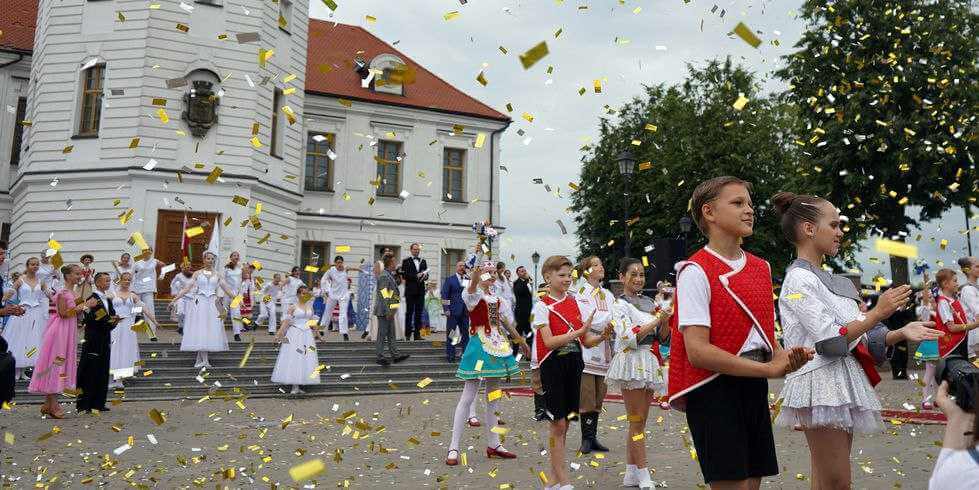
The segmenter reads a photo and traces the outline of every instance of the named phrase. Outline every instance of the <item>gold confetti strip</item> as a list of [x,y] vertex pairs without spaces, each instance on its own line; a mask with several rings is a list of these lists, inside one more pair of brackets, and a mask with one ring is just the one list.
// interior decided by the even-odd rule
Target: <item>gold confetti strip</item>
[[418,382],[416,385],[419,388],[424,388],[428,386],[433,381],[431,377],[426,377]]
[[451,11],[446,13],[443,17],[445,21],[449,21],[454,19],[460,16],[461,15],[459,11]]
[[[525,70],[530,68],[543,58],[549,54],[548,47],[546,41],[542,41],[519,56],[520,61]],[[560,33],[560,29],[555,35],[556,38]]]
[[195,226],[197,227],[188,228],[185,232],[185,233],[188,238],[192,238],[201,234],[204,233],[204,229],[200,226]]
[[737,35],[743,40],[754,48],[758,48],[762,41],[753,33],[749,27],[742,22],[739,22],[735,28],[733,32]]
[[208,184],[212,184],[216,183],[218,179],[221,175],[223,173],[223,169],[219,166],[215,166],[209,174],[205,180]]
[[313,478],[325,472],[326,467],[322,459],[316,458],[318,459],[313,460],[293,466],[289,470],[289,474],[294,482],[302,482]]
[[155,425],[159,426],[165,423],[166,419],[164,415],[159,411],[155,408],[149,410],[148,414],[149,418],[153,421]]
[[343,253],[350,252],[352,248],[348,245],[337,245],[335,251],[335,252],[339,253]]
[[743,94],[739,94],[737,99],[732,105],[733,108],[738,111],[741,111],[749,101]]
[[885,239],[877,239],[875,242],[875,250],[881,253],[885,253],[889,255],[913,259],[918,258],[918,250],[916,245],[908,244],[902,242]]

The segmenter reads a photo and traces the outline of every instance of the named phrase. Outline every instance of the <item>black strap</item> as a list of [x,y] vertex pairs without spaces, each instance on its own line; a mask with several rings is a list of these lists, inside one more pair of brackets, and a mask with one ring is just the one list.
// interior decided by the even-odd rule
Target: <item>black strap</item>
[[978,447],[973,446],[967,450],[969,454],[978,465],[979,463],[979,449],[976,448]]

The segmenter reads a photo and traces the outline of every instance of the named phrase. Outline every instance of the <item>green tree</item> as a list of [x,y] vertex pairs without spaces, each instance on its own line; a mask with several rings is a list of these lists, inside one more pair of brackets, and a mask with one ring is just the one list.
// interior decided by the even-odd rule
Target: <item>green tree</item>
[[[699,69],[688,64],[688,77],[683,84],[646,86],[644,93],[617,110],[608,110],[618,118],[613,122],[603,117],[600,122],[600,142],[585,149],[580,186],[572,197],[581,254],[602,256],[609,268],[616,266],[622,255],[622,245],[626,227],[623,223],[624,186],[614,157],[628,147],[636,155],[640,169],[631,177],[628,227],[631,238],[630,256],[652,255],[660,252],[646,253],[645,249],[656,238],[675,238],[679,236],[678,220],[687,213],[689,200],[694,187],[703,180],[722,175],[734,175],[751,182],[756,213],[755,234],[746,241],[745,248],[771,261],[774,273],[779,276],[791,257],[791,247],[787,247],[767,200],[778,190],[793,190],[796,176],[795,151],[788,129],[794,125],[792,108],[760,94],[760,87],[754,75],[728,60],[711,60]],[[689,251],[705,242],[695,228],[690,234]],[[740,111],[732,107],[741,95],[749,101]]]
[[[847,239],[854,242],[878,231],[888,237],[903,234],[919,221],[939,217],[947,208],[976,200],[974,154],[976,149],[977,71],[977,15],[970,0],[835,0],[805,1],[800,14],[809,25],[779,74],[790,86],[785,99],[799,107],[800,124],[796,129],[796,143],[804,150],[802,165],[811,183],[808,191],[828,198],[850,218]],[[892,279],[907,283],[907,260],[892,257]],[[906,216],[905,206],[922,206],[917,218]]]

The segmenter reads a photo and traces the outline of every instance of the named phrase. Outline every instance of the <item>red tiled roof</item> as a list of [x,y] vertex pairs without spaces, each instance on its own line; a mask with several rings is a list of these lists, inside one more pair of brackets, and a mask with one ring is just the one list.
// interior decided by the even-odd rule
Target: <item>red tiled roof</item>
[[[309,23],[306,82],[306,92],[377,103],[413,107],[504,121],[510,118],[461,91],[431,72],[388,44],[361,27],[318,20],[310,18]],[[388,94],[361,87],[361,79],[352,66],[354,58],[359,56],[369,63],[375,56],[386,53],[398,56],[416,72],[415,82],[404,86],[404,95]]]
[[0,45],[0,51],[14,51],[28,53],[33,51],[34,38],[38,4],[38,0],[2,0],[3,6],[0,10]]

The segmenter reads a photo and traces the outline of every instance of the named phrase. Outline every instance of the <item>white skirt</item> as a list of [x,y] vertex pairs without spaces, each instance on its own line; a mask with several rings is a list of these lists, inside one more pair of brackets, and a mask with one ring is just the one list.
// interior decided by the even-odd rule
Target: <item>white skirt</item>
[[281,344],[279,353],[271,377],[273,383],[289,385],[311,385],[320,383],[320,374],[316,370],[319,363],[313,332],[309,328],[291,326],[284,337],[289,341]]
[[443,313],[442,309],[433,310],[428,311],[429,322],[429,326],[432,332],[444,332],[446,329],[446,318]]
[[860,433],[872,433],[883,429],[880,415],[881,405],[860,364],[850,355],[839,361],[812,371],[786,380],[781,393],[782,403],[780,412],[774,423],[779,426],[790,427],[800,425],[805,428],[828,428]]
[[613,357],[606,375],[606,383],[610,389],[621,392],[623,389],[630,390],[644,389],[651,390],[657,393],[665,393],[666,386],[665,369],[660,367],[658,359],[650,352],[648,344],[637,349],[626,352],[617,352]]
[[184,330],[180,348],[181,351],[228,351],[228,342],[223,323],[219,316],[214,297],[200,296],[194,296],[194,298],[186,304]]
[[110,365],[110,370],[132,368],[140,359],[137,333],[131,329],[134,323],[134,317],[123,317],[111,332]]
[[3,338],[8,342],[8,351],[13,354],[17,368],[34,367],[40,352],[43,336],[49,317],[47,301],[38,306],[28,307],[25,313],[20,316],[10,316],[3,332]]

